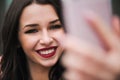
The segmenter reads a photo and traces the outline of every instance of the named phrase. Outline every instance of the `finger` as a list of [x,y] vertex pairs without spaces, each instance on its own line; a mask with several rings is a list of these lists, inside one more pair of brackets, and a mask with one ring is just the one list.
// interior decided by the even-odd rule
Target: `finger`
[[[70,54],[70,52],[66,52],[68,53],[64,53],[64,56],[62,56],[62,62],[63,66],[67,67],[67,69],[71,68],[69,69],[73,68],[79,69],[79,63],[80,65],[79,60],[80,57],[81,59],[81,56],[79,56],[73,53],[74,54]],[[73,65],[72,66],[72,64],[73,64]],[[78,68],[76,68],[76,67],[77,67]]]
[[69,58],[66,57],[65,59],[64,57],[65,65],[66,66],[68,70],[72,70],[77,71],[81,73],[82,72],[92,77],[93,78],[99,80],[97,79],[106,80],[112,80],[113,78],[113,74],[109,73],[111,72],[107,70],[107,69],[100,65],[96,63],[95,63],[88,59],[84,59],[81,57],[77,58],[79,57],[75,56],[71,55],[71,57],[69,54]]
[[95,61],[101,63],[105,62],[104,61],[103,59],[107,58],[106,57],[106,53],[103,49],[98,47],[99,46],[93,46],[93,45],[82,40],[80,40],[73,38],[69,36],[67,36],[63,39],[64,38],[61,38],[65,41],[60,44],[63,44],[63,46],[66,50],[70,52],[69,54],[74,54],[74,55],[87,57],[94,60]]
[[64,72],[63,76],[65,79],[66,80],[85,80],[83,79],[82,79],[81,75],[75,72],[70,70],[71,71],[68,70]]
[[79,71],[80,72],[73,70],[67,70],[64,74],[65,79],[68,80],[99,80],[97,79],[96,79],[90,76]]
[[119,17],[115,16],[113,18],[113,26],[115,30],[115,31],[120,38],[120,21]]
[[120,59],[120,54],[119,53],[120,51],[113,50],[109,53],[111,54],[106,58],[105,62],[107,66],[108,65],[112,73],[119,74],[120,72],[120,61],[119,63]]
[[88,14],[91,16],[86,16],[86,19],[91,26],[97,33],[98,34],[105,45],[106,46],[109,48],[115,48],[119,46],[119,38],[118,37],[110,27],[104,23],[102,19],[98,16],[93,13],[90,13],[92,14]]

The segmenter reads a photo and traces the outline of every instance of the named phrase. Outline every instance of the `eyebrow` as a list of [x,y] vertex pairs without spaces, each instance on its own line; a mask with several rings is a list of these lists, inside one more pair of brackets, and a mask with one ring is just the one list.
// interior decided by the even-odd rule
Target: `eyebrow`
[[[36,23],[34,24],[29,24],[24,26],[24,28],[27,27],[35,27],[40,25]],[[61,20],[57,19],[56,19],[54,20],[49,22],[49,24],[53,24]]]
[[35,27],[40,25],[36,24],[27,24],[29,25],[25,25],[24,28],[27,27]]
[[53,24],[61,20],[57,19],[52,21],[51,20],[50,24]]

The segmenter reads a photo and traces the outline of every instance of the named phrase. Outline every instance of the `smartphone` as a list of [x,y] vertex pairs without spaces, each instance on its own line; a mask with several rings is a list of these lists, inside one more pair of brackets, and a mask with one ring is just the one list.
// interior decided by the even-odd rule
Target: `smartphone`
[[110,26],[111,26],[112,16],[112,7],[111,2],[113,1],[109,0],[62,0],[63,14],[63,18],[65,26],[65,28],[68,34],[70,34],[84,40],[91,42],[93,44],[102,46],[103,44],[98,37],[97,33],[94,31],[86,21],[84,17],[86,16],[82,13],[89,11],[88,12],[90,11],[93,12],[101,17],[105,22],[107,24]]

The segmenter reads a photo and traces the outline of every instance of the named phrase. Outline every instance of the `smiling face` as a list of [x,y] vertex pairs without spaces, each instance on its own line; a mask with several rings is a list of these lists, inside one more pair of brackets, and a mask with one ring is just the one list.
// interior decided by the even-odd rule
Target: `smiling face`
[[63,50],[62,46],[61,48],[56,38],[56,37],[53,36],[57,34],[61,35],[64,34],[64,31],[60,21],[54,9],[51,5],[42,5],[33,3],[25,8],[22,13],[21,18],[20,16],[19,29],[18,36],[20,44],[24,51],[26,55],[29,65],[36,65],[44,67],[50,67],[54,65],[57,61],[61,55],[63,51]]

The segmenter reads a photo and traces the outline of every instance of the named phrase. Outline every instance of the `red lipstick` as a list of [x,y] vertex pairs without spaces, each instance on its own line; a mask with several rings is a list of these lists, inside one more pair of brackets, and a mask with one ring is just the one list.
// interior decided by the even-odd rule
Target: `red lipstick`
[[37,52],[41,57],[45,58],[49,58],[55,55],[57,47],[58,46],[51,46],[53,47],[44,48],[37,50]]

